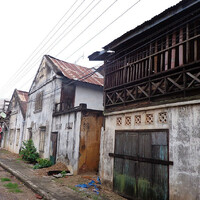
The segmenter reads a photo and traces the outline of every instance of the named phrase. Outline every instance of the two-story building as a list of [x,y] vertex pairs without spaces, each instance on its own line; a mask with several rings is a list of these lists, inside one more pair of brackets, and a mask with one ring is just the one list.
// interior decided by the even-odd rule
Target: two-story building
[[18,154],[21,148],[24,133],[25,125],[26,113],[28,97],[28,92],[23,91],[15,89],[12,96],[10,101],[6,112],[8,116],[7,117],[9,121],[8,126],[8,132],[5,131],[3,140],[4,148],[14,153]]
[[49,158],[54,162],[58,161],[69,165],[75,175],[76,174],[82,171],[89,171],[98,170],[99,160],[99,152],[101,128],[103,123],[103,77],[96,69],[92,68],[91,69],[63,61],[47,55],[46,54],[43,58],[29,92],[29,97],[26,122],[26,134],[24,139],[33,139],[35,145],[39,152],[41,157]]
[[155,200],[195,200],[200,199],[200,99],[200,0],[184,0],[179,3],[116,39],[104,47],[104,51],[96,52],[89,56],[89,60],[104,60],[105,78],[104,84],[105,126],[101,141],[100,166],[100,175],[103,182],[109,184],[117,192],[124,196],[132,199]]

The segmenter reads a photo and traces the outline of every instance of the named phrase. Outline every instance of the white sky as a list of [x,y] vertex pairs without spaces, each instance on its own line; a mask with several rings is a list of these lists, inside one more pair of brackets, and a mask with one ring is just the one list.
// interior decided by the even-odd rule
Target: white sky
[[[94,67],[100,63],[89,61],[87,56],[100,49],[104,46],[123,34],[155,16],[169,7],[179,2],[181,0],[142,0],[125,14],[92,40],[89,40],[113,21],[136,2],[138,0],[28,0],[0,0],[0,54],[1,58],[0,71],[0,98],[10,98],[15,88],[22,90],[28,91],[38,68],[43,55],[47,54],[62,60],[78,64],[87,67]],[[89,25],[107,8],[112,4],[112,6],[90,26]],[[89,13],[76,27],[76,23],[89,11]],[[77,50],[88,41],[91,41],[78,51]],[[77,17],[85,10],[88,5],[89,7],[78,19]],[[97,5],[90,13],[89,10],[97,3]],[[77,51],[73,56],[69,57],[74,51]],[[89,26],[89,28],[81,34],[82,31]],[[67,12],[73,4],[75,6]],[[51,33],[54,26],[55,28]]]

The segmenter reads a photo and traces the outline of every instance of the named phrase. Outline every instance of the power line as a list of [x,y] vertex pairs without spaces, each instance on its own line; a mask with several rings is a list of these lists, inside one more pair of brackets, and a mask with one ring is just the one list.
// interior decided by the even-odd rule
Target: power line
[[[56,43],[53,47],[55,47],[63,38],[78,25],[92,10],[103,0],[99,0],[84,16],[70,29],[71,30],[67,32],[67,34],[58,41],[58,43]],[[90,7],[95,0],[93,0],[93,2],[88,5],[81,14],[77,17],[76,18],[62,33],[58,36],[50,46],[56,42],[56,40],[58,40],[61,35],[75,22],[86,10]],[[40,59],[40,55],[31,66],[27,68],[26,72],[25,71],[22,75],[21,73],[21,78],[25,73],[29,72],[31,70],[32,66],[33,66],[39,62],[41,58]],[[46,55],[49,51],[53,49],[52,47],[47,53],[44,52],[49,48],[49,47],[41,54],[44,54],[45,53]],[[49,42],[50,39],[52,39],[52,37],[45,43],[45,44]],[[78,8],[82,5],[83,1],[79,6]],[[77,9],[72,13],[73,15]],[[44,47],[44,45],[41,49],[40,47],[40,50]],[[28,65],[30,63],[29,61]],[[65,22],[67,21],[66,19]]]
[[[65,37],[68,33],[72,31],[75,27],[76,26],[92,11],[102,0],[99,0],[87,13],[87,14],[82,17],[81,20],[78,21],[70,30],[71,31],[68,31],[60,40],[59,38],[62,34],[53,41],[55,42],[51,43],[51,44],[45,51],[44,50],[42,54],[48,54],[50,51],[51,50]],[[63,32],[67,30],[67,28],[68,28],[72,25],[75,20],[76,22],[76,19],[80,17],[85,11],[86,10],[87,10],[88,7],[92,5],[90,3],[87,8],[72,22]],[[31,67],[38,63],[40,61],[41,57],[39,56],[35,61],[29,68],[31,69]],[[58,43],[55,44],[51,49],[46,52],[47,49],[53,44],[58,40],[56,39],[59,39]],[[93,0],[94,3],[95,0]],[[28,72],[30,71],[29,69]]]
[[[16,73],[8,80],[12,80],[13,83],[13,77],[14,79],[14,81],[25,68],[26,70],[26,67],[33,59],[38,53],[49,41],[60,29],[70,18],[75,12],[74,12],[63,22],[52,36],[48,40],[43,47],[39,49],[39,51],[36,52],[36,50],[38,50],[38,49],[46,39],[47,39],[57,26],[68,13],[74,6],[78,1],[78,0],[75,1],[75,2],[67,11],[63,16],[56,24],[52,29],[37,47],[28,58],[24,63],[23,66],[22,64],[23,69],[22,67],[21,70],[16,72]],[[83,0],[79,6],[77,7],[79,8],[85,0]],[[24,68],[25,63],[27,63],[26,66]],[[3,87],[6,85],[7,85],[6,83]],[[27,62],[29,60],[28,64]],[[7,81],[9,82],[11,81]]]
[[[105,11],[104,9],[104,12],[99,15],[95,20],[93,20],[93,22],[82,31],[73,41],[75,41],[79,36],[80,38],[81,33],[82,35],[84,31],[85,32],[93,23],[94,25],[94,22],[96,22],[98,18],[99,18],[108,10],[114,5],[114,3],[115,3],[119,0],[115,0],[115,2],[111,4]],[[87,12],[87,13],[79,22],[75,24],[75,26],[73,26],[71,30],[66,33],[66,36],[72,29],[73,31],[74,27],[78,25],[80,22],[81,21],[92,11],[92,9],[94,9],[94,7],[96,7],[101,1],[101,0],[99,1],[92,7],[93,8],[89,10],[89,12]],[[39,56],[38,59],[32,64],[30,68],[36,64],[38,63],[41,58]],[[49,51],[53,49],[52,47],[47,53],[49,53]],[[57,44],[53,46],[54,48]],[[61,40],[60,38],[59,43]],[[45,52],[44,50],[43,54]],[[57,53],[56,57],[58,55]],[[69,43],[68,46],[70,45]]]
[[[141,0],[139,0],[135,3],[124,12],[113,21],[110,23],[104,28],[95,35],[89,40],[85,43],[79,48],[75,51],[69,56],[65,59],[68,59],[69,58],[82,48],[90,42],[96,37],[110,26],[120,18],[132,8],[138,4]],[[64,48],[60,53],[64,51],[66,49]]]
[[[95,20],[94,19],[92,23],[91,23],[78,35],[73,41],[77,39],[82,33],[83,35],[83,31],[84,33],[93,23],[94,25],[94,21],[95,22],[105,13],[119,0],[115,0],[112,4],[109,5],[107,9],[102,12]],[[30,66],[28,71],[25,72],[29,72],[32,68],[31,67],[36,64],[38,63],[40,58],[37,59],[39,60],[37,60]],[[83,17],[85,18],[89,13],[90,12],[91,12],[92,9],[89,9],[91,10]],[[93,8],[100,3],[100,2],[101,1],[97,2]],[[77,26],[80,21],[76,24]],[[23,76],[22,74],[21,76]]]
[[70,42],[69,42],[65,48],[61,50],[58,54],[55,55],[57,56],[61,54],[59,53],[61,53],[67,48],[78,38],[92,25],[104,14],[119,0],[116,0],[105,9],[107,10],[105,10],[94,20],[82,31],[80,31],[82,32],[78,34],[75,38],[76,39],[74,39]]
[[[104,29],[99,32],[88,41],[77,50],[71,54],[68,58],[72,56],[73,55],[87,44],[102,32],[107,28],[121,17],[127,12],[134,6],[142,0],[139,0],[130,7],[118,17],[104,28]],[[70,44],[69,42],[69,45],[79,37],[83,32],[87,30],[87,28],[89,28],[99,17],[103,15],[103,13],[105,13],[113,4],[114,6],[114,4],[117,0],[109,6],[102,14],[98,17],[88,26],[74,39]],[[66,46],[65,49],[62,50],[62,52],[67,48]],[[59,54],[61,53],[60,51]]]

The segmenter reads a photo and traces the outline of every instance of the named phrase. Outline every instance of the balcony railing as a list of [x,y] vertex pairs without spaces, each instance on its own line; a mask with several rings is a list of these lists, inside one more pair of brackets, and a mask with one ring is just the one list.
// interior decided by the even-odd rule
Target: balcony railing
[[74,107],[66,103],[63,103],[59,102],[61,103],[56,103],[55,106],[53,114],[54,116],[63,114],[67,113],[80,111],[84,109],[87,109],[87,104],[79,104],[79,106]]
[[164,98],[165,100],[170,99],[176,97],[182,97],[193,96],[198,94],[200,89],[200,61],[190,65],[184,66],[180,68],[177,68],[171,71],[165,72],[159,75],[153,75],[147,78],[142,79],[142,81],[135,81],[130,84],[128,84],[105,90],[105,104],[106,108],[107,108],[119,105],[126,105],[130,103],[135,103],[141,101],[151,101],[157,98]]

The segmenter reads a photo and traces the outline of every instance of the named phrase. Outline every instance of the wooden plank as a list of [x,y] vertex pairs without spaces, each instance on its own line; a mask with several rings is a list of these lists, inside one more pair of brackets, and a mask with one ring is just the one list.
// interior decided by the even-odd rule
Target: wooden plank
[[[168,70],[168,50],[165,51],[165,71]],[[167,34],[166,39],[166,49],[169,47],[169,37]]]
[[[154,73],[157,73],[158,71],[158,55],[155,55],[154,58]],[[154,53],[156,54],[158,49],[157,46],[157,40],[155,43],[155,52]]]
[[186,56],[185,54],[186,58],[186,63],[190,62],[189,61],[189,40],[188,42],[189,36],[189,24],[187,24],[186,27],[186,42],[187,40],[186,45]]
[[[179,66],[182,66],[183,64],[183,45],[181,45],[183,44],[179,45]],[[182,43],[183,41],[183,30],[181,27],[179,37],[179,43]]]
[[[171,53],[171,67],[172,69],[175,68],[175,64],[176,52],[176,48],[172,48]],[[174,47],[176,43],[176,33],[173,33],[172,38],[172,47]]]
[[180,89],[183,90],[183,87],[181,86],[172,79],[168,77],[167,79],[176,86]]

